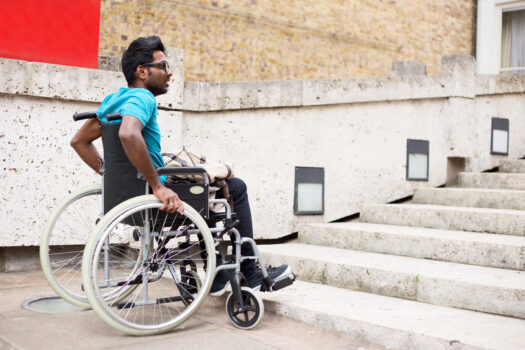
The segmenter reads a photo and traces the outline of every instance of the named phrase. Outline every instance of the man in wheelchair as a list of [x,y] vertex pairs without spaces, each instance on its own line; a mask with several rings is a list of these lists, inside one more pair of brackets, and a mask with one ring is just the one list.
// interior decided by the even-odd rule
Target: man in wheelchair
[[[102,122],[107,122],[106,115],[119,112],[122,116],[120,128],[118,134],[125,152],[130,161],[148,183],[153,193],[162,203],[161,209],[169,213],[182,212],[183,206],[179,197],[170,187],[170,180],[165,176],[157,176],[156,168],[165,166],[160,147],[161,134],[157,119],[157,105],[155,97],[167,92],[172,73],[166,60],[165,47],[158,36],[138,38],[132,42],[122,55],[122,69],[129,87],[124,87],[105,98],[97,112]],[[101,136],[99,121],[95,119],[88,119],[71,140],[71,145],[86,164],[100,174],[103,161],[92,142]],[[236,214],[239,221],[237,228],[242,237],[253,238],[252,221],[246,186],[240,178],[233,178],[227,181]],[[259,290],[263,281],[263,275],[253,259],[242,261],[241,271],[245,278],[247,287]],[[215,277],[209,294],[217,296],[224,294],[230,280],[231,270],[220,270]],[[265,268],[270,278],[274,280],[291,272],[287,264],[282,266]],[[241,255],[246,256],[254,256],[253,249],[248,243],[241,246]],[[217,267],[223,263],[221,256],[217,251]],[[217,198],[221,198],[225,195],[220,189],[217,194]]]

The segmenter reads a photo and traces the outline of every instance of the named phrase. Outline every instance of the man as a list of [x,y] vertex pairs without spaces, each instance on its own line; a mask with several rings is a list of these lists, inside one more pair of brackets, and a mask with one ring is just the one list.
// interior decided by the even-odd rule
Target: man
[[[168,91],[170,78],[172,74],[166,61],[165,48],[158,36],[139,38],[132,42],[123,54],[122,61],[122,69],[129,88],[123,88],[105,98],[97,112],[104,123],[106,114],[119,112],[123,115],[119,132],[119,137],[128,158],[148,182],[154,195],[163,203],[160,209],[172,213],[178,210],[182,213],[183,207],[177,194],[166,186],[167,178],[163,176],[158,176],[155,169],[164,166],[160,145],[161,135],[157,119],[157,106],[155,97]],[[102,160],[92,142],[101,136],[98,121],[89,118],[82,126],[72,139],[71,145],[86,164],[99,173]],[[228,181],[229,189],[240,224],[237,228],[243,237],[253,237],[251,215],[246,186],[242,180],[234,178]],[[246,260],[240,266],[250,288],[259,289],[262,282],[262,274],[253,260]],[[211,295],[222,295],[226,289],[230,278],[231,271],[220,271],[216,276],[211,289]],[[288,265],[266,269],[272,279],[290,273]],[[251,246],[244,244],[241,249],[243,255],[254,255]],[[217,265],[222,264],[222,260],[218,254]],[[217,198],[222,197],[222,191],[218,191]]]

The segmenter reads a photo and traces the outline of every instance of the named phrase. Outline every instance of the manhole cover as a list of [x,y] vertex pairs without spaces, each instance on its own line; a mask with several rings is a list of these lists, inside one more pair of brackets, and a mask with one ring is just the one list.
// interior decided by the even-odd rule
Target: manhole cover
[[40,297],[29,300],[25,302],[22,306],[26,309],[42,313],[47,313],[60,314],[71,313],[81,311],[85,309],[73,305],[65,301],[61,298],[57,296],[48,296],[46,297]]

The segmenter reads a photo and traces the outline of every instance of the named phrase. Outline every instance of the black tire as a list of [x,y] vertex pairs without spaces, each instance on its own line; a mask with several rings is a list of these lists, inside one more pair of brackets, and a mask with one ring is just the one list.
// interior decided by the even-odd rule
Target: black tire
[[228,297],[226,303],[226,312],[231,322],[238,328],[247,330],[256,326],[261,320],[264,314],[264,305],[259,295],[253,290],[247,287],[241,287],[241,292],[245,309],[245,311],[239,312],[239,306],[235,301],[232,292]]

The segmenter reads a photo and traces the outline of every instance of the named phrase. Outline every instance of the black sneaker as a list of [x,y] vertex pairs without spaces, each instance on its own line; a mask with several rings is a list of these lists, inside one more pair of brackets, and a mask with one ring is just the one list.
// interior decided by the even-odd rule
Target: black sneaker
[[288,265],[284,265],[273,267],[271,265],[267,267],[267,271],[270,277],[274,280],[279,278],[283,276],[289,275],[291,273],[291,269]]
[[210,295],[215,296],[219,296],[223,295],[227,288],[230,282],[231,272],[231,271],[226,270],[222,270],[218,272],[217,273],[212,284],[210,291]]
[[[255,290],[260,290],[263,279],[262,273],[260,269],[254,271],[251,275],[247,276],[245,275],[246,281],[247,279],[246,285],[251,288]],[[266,269],[270,278],[273,280],[291,273],[291,268],[287,265],[283,265],[275,267],[270,266]]]

